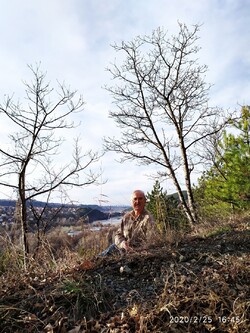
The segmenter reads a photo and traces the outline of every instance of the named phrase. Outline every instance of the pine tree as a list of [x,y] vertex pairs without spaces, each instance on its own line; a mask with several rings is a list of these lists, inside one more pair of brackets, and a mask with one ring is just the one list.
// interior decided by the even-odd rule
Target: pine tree
[[180,209],[178,200],[172,195],[167,195],[167,192],[164,192],[161,186],[159,181],[157,180],[154,185],[151,193],[147,193],[147,208],[153,215],[155,219],[158,228],[163,235],[167,233],[169,229],[180,229],[184,225],[188,223],[184,215],[184,212]]
[[220,152],[213,167],[202,175],[199,181],[199,191],[202,192],[203,198],[206,204],[215,205],[221,203],[225,204],[233,209],[243,209],[250,208],[250,106],[243,106],[241,112],[241,116],[239,119],[232,122],[232,133],[225,132],[219,144],[219,150]]
[[154,217],[158,228],[162,233],[166,233],[166,213],[167,215],[166,207],[165,202],[166,204],[166,195],[163,191],[158,180],[154,184],[152,192],[147,194],[147,198],[148,204],[147,202],[147,207]]

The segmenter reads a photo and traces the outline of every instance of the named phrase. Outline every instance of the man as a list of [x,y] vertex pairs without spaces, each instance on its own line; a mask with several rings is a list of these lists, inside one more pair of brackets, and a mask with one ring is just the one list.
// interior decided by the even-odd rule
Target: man
[[150,242],[151,238],[155,236],[156,228],[155,223],[151,214],[145,209],[146,199],[144,192],[140,190],[136,190],[132,193],[131,200],[133,210],[125,214],[122,219],[120,227],[115,235],[115,243],[113,244],[107,249],[101,253],[101,257],[102,256],[113,254],[124,253],[131,253],[144,246]]

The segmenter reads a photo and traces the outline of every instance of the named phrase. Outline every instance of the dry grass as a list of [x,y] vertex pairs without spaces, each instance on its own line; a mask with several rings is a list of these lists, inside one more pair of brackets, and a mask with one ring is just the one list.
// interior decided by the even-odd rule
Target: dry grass
[[248,211],[247,211],[240,214],[239,213],[235,214],[232,214],[228,217],[217,216],[212,216],[214,217],[209,219],[203,218],[195,227],[193,234],[196,234],[202,237],[206,237],[206,236],[216,232],[216,231],[221,232],[228,230],[232,230],[236,228],[239,230],[249,229],[250,227],[250,212]]
[[[76,236],[71,237],[56,230],[43,240],[38,252],[33,252],[30,257],[28,271],[23,270],[20,249],[8,236],[1,239],[0,275],[0,332],[59,332],[63,333],[98,332],[186,332],[214,332],[245,333],[249,332],[250,291],[249,293],[250,265],[249,247],[250,237],[249,215],[235,216],[228,221],[221,220],[209,226],[207,222],[200,225],[192,235],[186,235],[171,229],[164,240],[158,241],[157,246],[129,257],[96,259],[96,255],[102,251],[110,242],[112,233],[105,229],[100,232],[86,230]],[[120,267],[129,266],[128,273],[121,273]],[[37,248],[34,240],[32,251]]]

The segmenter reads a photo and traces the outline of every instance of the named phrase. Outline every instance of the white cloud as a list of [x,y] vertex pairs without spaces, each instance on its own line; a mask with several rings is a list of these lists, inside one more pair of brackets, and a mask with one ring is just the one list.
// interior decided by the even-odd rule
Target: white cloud
[[[138,35],[150,34],[153,30],[160,26],[169,31],[170,36],[178,31],[177,21],[192,25],[198,23],[202,24],[199,43],[202,48],[200,55],[200,63],[209,65],[207,80],[214,85],[211,91],[211,104],[227,108],[236,108],[238,103],[249,103],[249,90],[250,58],[248,25],[250,20],[250,1],[219,0],[176,0],[127,0],[46,0],[42,1],[24,0],[0,1],[0,38],[1,42],[0,65],[0,102],[5,94],[15,93],[16,98],[23,96],[22,80],[29,80],[30,76],[27,66],[41,61],[41,68],[48,72],[48,77],[54,87],[56,80],[64,81],[82,94],[86,102],[85,110],[81,116],[82,125],[74,134],[82,133],[84,146],[99,149],[102,144],[102,137],[113,134],[118,135],[119,130],[108,116],[108,111],[113,108],[111,97],[102,87],[105,83],[109,84],[111,79],[105,69],[117,56],[110,45],[121,40],[130,40]],[[140,187],[148,192],[154,183],[146,177],[148,168],[135,166],[134,163],[119,164],[113,160],[120,157],[110,153],[104,156],[101,162],[104,170],[104,178],[108,178],[108,182],[102,187],[112,201],[122,202],[130,196],[130,191],[136,187]],[[81,202],[89,202],[100,193],[100,188],[89,187],[80,191],[72,191],[72,198]],[[0,129],[7,129],[4,124],[0,122]],[[165,184],[165,188],[170,192],[170,184]]]

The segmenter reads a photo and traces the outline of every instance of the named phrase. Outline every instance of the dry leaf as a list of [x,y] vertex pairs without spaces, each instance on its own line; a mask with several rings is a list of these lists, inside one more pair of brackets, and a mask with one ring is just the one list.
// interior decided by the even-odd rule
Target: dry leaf
[[69,331],[67,332],[70,333],[79,333],[81,328],[81,325],[79,325]]
[[53,326],[49,323],[50,324],[46,325],[45,329],[46,333],[54,333]]

